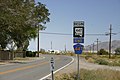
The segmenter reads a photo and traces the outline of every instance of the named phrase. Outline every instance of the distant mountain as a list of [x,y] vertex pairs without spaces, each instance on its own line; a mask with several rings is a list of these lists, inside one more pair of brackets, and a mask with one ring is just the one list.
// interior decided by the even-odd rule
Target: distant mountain
[[[109,42],[102,42],[98,44],[98,50],[103,49],[107,50],[108,52],[109,48]],[[113,53],[115,49],[119,47],[120,47],[120,40],[113,40],[111,45],[111,49]],[[90,51],[90,46],[88,45],[89,46],[85,46],[85,51]],[[94,47],[94,51],[97,51],[97,44],[95,44]],[[91,45],[91,49],[93,52],[93,45]]]

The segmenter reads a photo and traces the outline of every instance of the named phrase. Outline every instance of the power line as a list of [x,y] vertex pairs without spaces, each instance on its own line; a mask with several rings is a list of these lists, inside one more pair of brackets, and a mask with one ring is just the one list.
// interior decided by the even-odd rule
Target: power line
[[60,33],[57,33],[45,32],[39,32],[43,34],[48,34],[59,35],[73,35],[71,34]]
[[[74,35],[72,34],[60,33],[56,33],[46,32],[41,32],[39,33],[45,34],[58,35]],[[106,34],[86,34],[84,35],[93,36],[106,36]]]

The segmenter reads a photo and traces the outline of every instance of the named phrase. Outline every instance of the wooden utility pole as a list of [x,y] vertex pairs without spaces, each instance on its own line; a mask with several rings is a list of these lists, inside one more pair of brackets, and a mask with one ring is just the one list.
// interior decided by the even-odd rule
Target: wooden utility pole
[[109,58],[111,58],[111,39],[112,29],[112,25],[110,23],[110,31],[109,36],[110,34],[109,45]]
[[93,54],[94,52],[94,42],[93,44]]
[[98,53],[98,38],[97,40],[97,55]]
[[98,55],[99,46],[100,45],[98,45],[100,41],[99,40],[97,37],[97,41],[94,42],[97,42],[97,53]]
[[51,51],[52,49],[52,40],[51,42]]
[[37,57],[39,57],[39,43],[40,45],[39,40],[39,25],[38,28],[38,44],[37,49],[38,53],[37,51]]
[[90,54],[91,52],[91,45],[89,45],[90,47],[89,46],[90,50]]
[[66,51],[66,43],[65,45],[65,53]]
[[112,36],[113,35],[111,34],[116,35],[116,33],[112,33],[112,24],[110,24],[109,34],[108,32],[106,35],[109,35],[109,58],[111,58],[111,45],[112,41],[111,43]]

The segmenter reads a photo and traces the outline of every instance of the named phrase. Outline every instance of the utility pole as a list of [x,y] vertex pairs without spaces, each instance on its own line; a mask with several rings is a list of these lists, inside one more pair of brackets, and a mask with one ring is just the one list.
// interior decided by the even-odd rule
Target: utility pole
[[93,44],[93,54],[94,52],[94,42]]
[[51,42],[51,51],[52,49],[52,40]]
[[37,52],[37,57],[39,57],[39,24],[38,26],[38,41]]
[[90,50],[90,54],[91,52],[91,45],[89,45],[90,47],[89,46]]
[[111,58],[111,39],[112,29],[112,25],[110,23],[110,31],[109,36],[110,34],[109,45],[109,58]]
[[65,45],[65,53],[66,51],[66,43]]
[[97,37],[97,41],[94,42],[97,42],[97,55],[98,53],[99,48],[98,43],[100,42]]
[[97,40],[97,55],[98,53],[98,38]]
[[116,33],[112,33],[112,24],[110,24],[109,34],[108,32],[106,35],[109,35],[109,58],[111,58],[111,42],[112,34],[115,35],[116,35]]

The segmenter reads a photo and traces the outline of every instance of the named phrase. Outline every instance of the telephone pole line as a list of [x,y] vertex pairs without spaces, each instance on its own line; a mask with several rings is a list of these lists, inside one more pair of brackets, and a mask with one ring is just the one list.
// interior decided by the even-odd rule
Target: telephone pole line
[[65,53],[66,51],[66,43],[65,45]]
[[89,48],[91,54],[91,45],[89,45]]
[[97,42],[97,53],[98,55],[99,45],[98,44],[100,44],[98,43],[102,41],[99,41],[98,37],[97,39],[98,40],[94,42]]
[[39,57],[39,46],[40,48],[39,43],[39,25],[38,28],[38,41],[37,52],[37,57]]
[[52,40],[51,42],[51,51],[52,49]]
[[110,34],[109,45],[109,58],[111,58],[111,39],[112,29],[112,25],[110,23],[110,31],[109,36]]
[[112,33],[112,24],[110,24],[109,34],[108,32],[106,35],[109,35],[109,58],[111,58],[111,40],[112,36],[111,35],[115,33]]
[[93,54],[94,52],[94,42],[93,44]]

